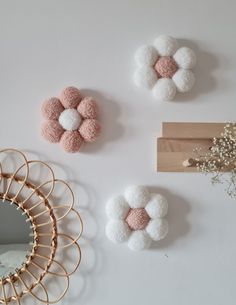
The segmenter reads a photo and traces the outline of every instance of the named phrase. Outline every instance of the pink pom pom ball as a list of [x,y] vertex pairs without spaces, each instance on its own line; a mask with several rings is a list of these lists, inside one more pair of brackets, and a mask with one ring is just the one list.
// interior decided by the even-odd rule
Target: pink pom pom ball
[[86,142],[91,142],[93,141],[100,135],[101,129],[100,125],[97,120],[93,119],[85,119],[79,129],[79,131],[81,135]]
[[132,230],[143,230],[148,224],[150,220],[150,218],[144,208],[136,208],[134,209],[130,209],[128,214],[125,220],[126,222]]
[[74,153],[79,151],[84,141],[83,140],[83,139],[78,131],[65,131],[61,138],[60,143],[60,144],[64,151],[70,153]]
[[155,65],[155,70],[156,70],[159,77],[168,78],[172,78],[172,77],[178,69],[178,67],[176,63],[173,58],[167,56],[163,56],[158,59]]
[[64,130],[58,122],[59,121],[50,120],[52,121],[48,121],[44,122],[41,128],[41,133],[44,138],[48,141],[52,143],[56,143],[59,142],[64,132]]
[[59,98],[61,102],[65,108],[76,108],[80,102],[82,98],[80,92],[77,88],[73,87],[66,87],[61,93],[59,97]]
[[77,109],[80,114],[83,118],[90,119],[94,119],[96,118],[98,113],[98,109],[97,105],[95,101],[92,97],[84,97],[78,106]]
[[64,109],[64,108],[59,99],[55,97],[53,97],[49,99],[44,101],[41,108],[42,115],[45,119],[50,120],[57,120],[59,117],[61,113]]

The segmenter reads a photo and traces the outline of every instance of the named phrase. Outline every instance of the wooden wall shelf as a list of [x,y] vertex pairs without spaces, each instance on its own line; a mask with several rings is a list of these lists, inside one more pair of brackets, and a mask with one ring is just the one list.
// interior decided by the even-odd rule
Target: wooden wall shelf
[[185,123],[163,122],[162,125],[162,132],[161,137],[157,137],[157,171],[162,172],[196,172],[197,168],[194,166],[184,166],[183,163],[191,158],[195,158],[196,154],[194,152],[194,148],[201,147],[201,152],[203,153],[207,151],[212,146],[212,137],[221,137],[224,127],[226,123]]

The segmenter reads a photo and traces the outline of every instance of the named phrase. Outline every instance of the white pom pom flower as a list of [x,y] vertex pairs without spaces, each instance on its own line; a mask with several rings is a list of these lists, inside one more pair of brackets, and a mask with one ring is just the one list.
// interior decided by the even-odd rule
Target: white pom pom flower
[[113,196],[107,203],[106,208],[106,212],[109,219],[106,229],[106,235],[113,243],[122,243],[126,241],[129,248],[134,251],[138,251],[146,249],[150,247],[152,241],[158,241],[164,238],[168,232],[168,221],[164,218],[167,214],[168,208],[168,203],[165,197],[156,193],[150,193],[146,187],[140,186],[131,186],[126,188],[124,195]]
[[161,101],[170,101],[174,99],[176,95],[176,92],[186,92],[191,90],[195,82],[195,78],[193,73],[190,69],[194,68],[196,64],[196,56],[193,50],[187,47],[182,47],[178,48],[178,43],[176,39],[172,37],[164,35],[160,35],[154,42],[154,46],[142,46],[135,52],[135,60],[137,67],[134,73],[134,81],[137,86],[152,90],[154,98]]

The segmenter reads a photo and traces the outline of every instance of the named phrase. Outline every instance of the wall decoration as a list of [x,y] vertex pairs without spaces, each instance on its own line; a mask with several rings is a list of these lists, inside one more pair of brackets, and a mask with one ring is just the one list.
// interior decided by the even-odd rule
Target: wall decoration
[[52,143],[60,143],[60,145],[65,152],[72,153],[79,152],[83,144],[95,141],[101,131],[100,123],[97,121],[98,107],[95,101],[92,97],[83,97],[78,89],[74,87],[66,87],[61,93],[58,98],[54,97],[47,99],[42,106],[42,115],[46,120],[42,125],[41,132],[42,136],[48,141]]
[[226,192],[231,198],[236,199],[236,123],[179,123],[167,122],[162,124],[162,136],[157,138],[157,171],[162,172],[201,172],[205,174],[211,174],[211,181],[213,185],[218,184],[224,184]]
[[158,241],[164,238],[168,232],[168,222],[164,217],[167,215],[168,205],[166,198],[159,194],[155,193],[150,193],[146,187],[140,186],[130,186],[125,190],[124,195],[115,196],[108,201],[106,208],[106,212],[109,219],[106,229],[106,235],[112,242],[117,243],[128,242],[128,246],[131,250],[138,251],[146,249],[150,247],[152,241]]
[[162,125],[162,132],[161,136],[157,138],[157,171],[162,172],[197,172],[196,162],[193,161],[196,156],[196,152],[195,151],[196,147],[201,147],[202,153],[206,153],[212,145],[212,139],[215,137],[220,138],[224,128],[225,124],[223,123],[188,123],[163,122]]
[[69,287],[69,276],[76,271],[81,261],[80,247],[77,242],[81,235],[83,225],[79,214],[74,208],[74,195],[69,185],[64,181],[55,178],[54,173],[50,166],[42,161],[36,160],[29,161],[22,152],[14,149],[0,150],[0,226],[1,230],[0,241],[0,304],[50,304],[58,302],[63,298]]
[[169,101],[174,99],[177,91],[183,93],[191,90],[195,81],[195,76],[191,70],[196,64],[196,56],[193,50],[187,47],[178,47],[178,41],[172,37],[164,35],[160,35],[154,42],[154,46],[148,45],[141,46],[136,52],[135,56],[135,60],[137,67],[134,76],[135,84],[140,87],[151,89],[154,97],[158,100],[163,101]]
[[236,123],[229,123],[224,126],[224,130],[220,138],[214,137],[210,149],[206,153],[202,153],[201,147],[196,147],[195,151],[198,155],[196,158],[192,159],[198,170],[206,174],[211,174],[211,181],[213,185],[218,184],[223,184],[227,187],[225,189],[227,193],[231,198],[236,199]]
[[227,171],[232,170],[234,159],[235,124],[215,123],[180,123],[166,122],[162,124],[162,136],[157,138],[157,170],[161,172],[195,172],[199,170],[207,171]]

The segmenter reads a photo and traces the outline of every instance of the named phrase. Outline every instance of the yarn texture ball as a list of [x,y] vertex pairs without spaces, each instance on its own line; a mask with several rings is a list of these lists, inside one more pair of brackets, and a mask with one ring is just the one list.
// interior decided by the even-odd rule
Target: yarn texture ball
[[154,241],[158,241],[164,239],[166,236],[168,232],[168,222],[165,220],[167,219],[152,219],[147,226],[146,230],[149,235]]
[[163,101],[170,101],[174,99],[176,92],[176,87],[172,79],[166,78],[161,78],[156,84],[153,89],[153,96],[157,99]]
[[178,67],[175,61],[170,57],[165,56],[163,57],[162,57],[158,60],[157,61],[155,65],[155,69],[160,77],[166,78],[170,78],[174,75],[178,68]]
[[139,251],[144,250],[149,248],[151,244],[151,239],[148,234],[144,231],[140,230],[141,231],[134,231],[130,238],[128,242],[128,246],[131,250],[135,251]]
[[83,118],[91,119],[95,119],[97,117],[98,113],[98,109],[97,105],[95,101],[92,97],[84,97],[78,106],[77,109],[80,114]]
[[195,78],[193,73],[190,69],[194,68],[196,64],[196,56],[193,50],[187,47],[178,47],[178,43],[176,39],[170,36],[164,35],[160,35],[154,42],[154,46],[145,45],[138,48],[135,54],[136,69],[133,76],[135,85],[145,89],[152,90],[153,96],[156,100],[163,101],[170,101],[174,99],[177,92],[184,93],[191,90],[195,82]]
[[196,64],[196,55],[193,50],[187,47],[183,47],[179,49],[178,49],[176,53],[175,53],[173,57],[175,61],[180,68],[187,69],[193,69]]
[[195,77],[191,70],[179,69],[175,74],[173,77],[173,81],[175,82],[176,87],[179,92],[187,92],[192,89],[193,86],[195,82]]
[[59,117],[61,113],[64,109],[64,108],[61,103],[59,99],[55,97],[53,97],[43,102],[41,109],[42,115],[45,119],[50,120],[57,120]]
[[157,81],[158,79],[156,71],[151,67],[143,67],[136,70],[134,76],[134,80],[135,84],[139,87],[142,87],[147,89],[151,89]]
[[131,208],[141,208],[145,207],[146,204],[150,197],[150,196],[149,192],[147,188],[143,186],[129,186],[125,191],[125,197]]
[[118,220],[114,220],[109,222],[106,227],[106,234],[108,238],[112,241],[116,243],[121,243],[125,241],[129,236],[130,234],[130,230],[127,224],[122,221]]
[[77,110],[73,109],[66,109],[61,113],[59,118],[59,122],[64,129],[69,131],[76,130],[78,129],[82,121],[81,117]]
[[125,196],[119,195],[111,198],[106,206],[106,213],[109,218],[118,219],[122,219],[126,218],[130,208],[124,197]]
[[62,145],[63,150],[70,153],[74,153],[79,151],[84,141],[79,132],[77,131],[65,131],[62,136],[60,142],[61,147]]
[[178,43],[176,39],[170,36],[164,35],[160,35],[154,42],[155,48],[156,46],[157,51],[160,56],[173,56],[176,51],[178,47]]
[[126,188],[124,195],[113,196],[107,203],[106,208],[106,212],[109,219],[106,229],[106,235],[113,243],[120,243],[127,242],[128,247],[132,250],[137,251],[143,250],[148,248],[152,241],[157,241],[162,239],[168,234],[168,221],[163,217],[167,215],[168,205],[166,198],[160,194],[154,193],[150,193],[146,187],[142,186],[131,186]]
[[53,120],[51,121],[47,121],[42,124],[41,131],[42,136],[50,142],[55,143],[59,142],[64,132],[64,130],[58,122]]
[[73,87],[66,87],[61,93],[59,97],[60,100],[62,104],[65,108],[76,108],[81,100],[82,98],[82,97],[79,90],[77,88]]
[[158,54],[157,50],[152,46],[144,46],[146,45],[142,46],[136,51],[135,56],[135,60],[137,64],[141,67],[144,65],[148,65],[150,66],[154,65],[157,60],[159,55]]
[[41,135],[48,141],[52,143],[60,142],[60,146],[65,152],[72,153],[80,151],[83,143],[95,141],[101,132],[101,127],[97,120],[98,110],[97,102],[91,97],[82,97],[79,90],[73,87],[67,87],[62,92],[59,98],[53,97],[43,102],[41,110],[43,116],[46,121],[42,124],[41,131]]
[[100,125],[97,120],[93,119],[88,119],[84,120],[80,128],[79,127],[79,131],[81,135],[86,142],[92,142],[99,136],[101,132],[101,128]]
[[144,208],[138,208],[134,209],[130,209],[128,214],[125,220],[126,222],[132,230],[140,230],[144,229],[147,225],[150,219],[147,213]]
[[155,218],[161,218],[166,216],[168,209],[168,204],[167,199],[163,196],[159,194],[152,193],[150,196],[150,200],[146,206],[145,208],[149,216],[154,219]]

